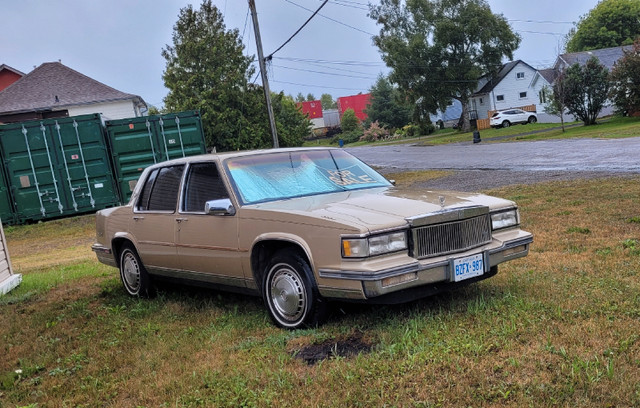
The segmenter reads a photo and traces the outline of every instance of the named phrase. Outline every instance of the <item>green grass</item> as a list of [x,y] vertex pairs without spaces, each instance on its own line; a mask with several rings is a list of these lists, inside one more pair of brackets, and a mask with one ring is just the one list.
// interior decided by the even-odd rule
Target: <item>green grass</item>
[[[564,133],[560,128],[560,124],[541,123],[522,125],[515,125],[508,128],[488,129],[480,131],[482,143],[490,143],[558,139],[587,138],[604,138],[608,139],[634,137],[640,136],[640,118],[614,117],[602,120],[598,125],[586,126],[578,122],[567,123]],[[414,143],[422,145],[438,145],[473,141],[473,132],[462,133],[451,129],[442,129],[431,135],[370,143],[364,142],[349,143],[348,147],[368,145],[393,144]],[[304,142],[303,146],[307,147],[322,146],[338,146],[330,144],[330,139],[319,139],[321,140]],[[536,134],[525,135],[530,132],[541,132]]]
[[[0,301],[0,408],[20,406],[267,407],[328,406],[336,407],[581,406],[640,406],[640,229],[638,204],[640,177],[548,183],[504,188],[490,192],[519,202],[524,229],[534,232],[535,240],[529,257],[504,264],[497,276],[457,291],[403,305],[391,306],[336,304],[328,323],[316,329],[286,331],[273,327],[259,298],[171,285],[161,286],[158,297],[149,300],[126,297],[116,270],[99,264],[92,258],[28,270],[21,285]],[[311,366],[295,357],[309,345],[337,343],[356,336],[371,346],[371,350],[346,358],[336,354]],[[55,251],[55,247],[42,242],[57,239],[46,223],[10,230],[9,250],[27,234],[34,247]],[[419,182],[419,174],[397,178],[400,185]],[[74,236],[72,226],[65,233]],[[426,171],[424,177],[438,176]],[[82,222],[74,229],[83,230]]]

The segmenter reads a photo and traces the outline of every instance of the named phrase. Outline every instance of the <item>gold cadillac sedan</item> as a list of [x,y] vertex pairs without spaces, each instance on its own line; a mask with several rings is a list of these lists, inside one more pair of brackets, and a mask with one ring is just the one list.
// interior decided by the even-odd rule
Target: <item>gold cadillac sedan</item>
[[127,205],[98,211],[96,219],[97,241],[92,248],[101,262],[119,268],[124,289],[132,296],[151,296],[155,279],[168,278],[261,296],[275,325],[291,329],[318,324],[326,316],[328,300],[338,300],[392,303],[406,302],[491,277],[496,274],[500,263],[528,255],[533,235],[519,228],[519,214],[516,203],[480,194],[426,191],[409,191],[398,189],[373,169],[341,149],[320,148],[302,149],[296,148],[195,156],[156,164],[144,170]]

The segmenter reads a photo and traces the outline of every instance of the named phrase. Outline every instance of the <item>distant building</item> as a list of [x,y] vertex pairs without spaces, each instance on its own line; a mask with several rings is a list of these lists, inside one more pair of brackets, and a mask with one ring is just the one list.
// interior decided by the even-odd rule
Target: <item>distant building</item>
[[102,114],[105,119],[119,119],[142,116],[147,110],[147,105],[140,96],[126,93],[117,90],[84,75],[58,62],[41,63],[41,65],[12,83],[0,92],[0,122],[6,123],[98,113]]
[[0,65],[0,92],[18,80],[22,78],[25,74],[15,69],[4,64]]

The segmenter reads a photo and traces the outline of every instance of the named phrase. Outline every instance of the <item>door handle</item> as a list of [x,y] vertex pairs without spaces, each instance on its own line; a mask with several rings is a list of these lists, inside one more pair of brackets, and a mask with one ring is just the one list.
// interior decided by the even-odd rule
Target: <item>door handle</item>
[[188,218],[176,218],[176,220],[175,218],[176,222],[180,223],[188,221]]
[[143,220],[145,218],[142,216],[134,216],[133,219],[135,221]]

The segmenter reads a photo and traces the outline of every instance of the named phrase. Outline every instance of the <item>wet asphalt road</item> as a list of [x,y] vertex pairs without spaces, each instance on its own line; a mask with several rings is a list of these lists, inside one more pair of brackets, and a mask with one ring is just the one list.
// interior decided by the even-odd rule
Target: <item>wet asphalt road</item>
[[353,154],[370,165],[378,167],[404,169],[504,170],[517,171],[571,171],[640,173],[640,137],[621,139],[580,139],[501,143],[465,143],[436,146],[402,145],[368,146],[349,148],[349,152]]
[[478,191],[510,185],[530,184],[549,181],[610,177],[632,177],[640,174],[640,137],[623,139],[581,139],[502,143],[484,143],[474,144],[470,142],[440,146],[398,145],[354,147],[347,150],[370,165],[377,167],[383,174],[407,170],[451,170],[449,175],[421,183],[421,187],[433,189],[445,189],[461,191]]

